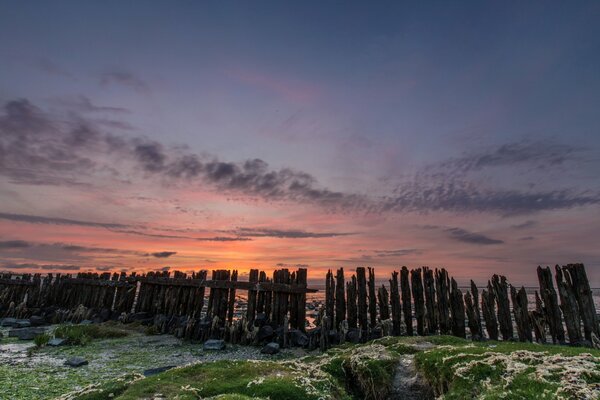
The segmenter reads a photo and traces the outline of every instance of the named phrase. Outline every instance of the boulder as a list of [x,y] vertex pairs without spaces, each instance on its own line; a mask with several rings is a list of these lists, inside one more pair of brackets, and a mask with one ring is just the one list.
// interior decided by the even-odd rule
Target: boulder
[[45,329],[37,327],[38,328],[27,328],[13,329],[9,331],[9,337],[16,337],[20,340],[33,340],[37,335],[45,333]]
[[46,319],[40,316],[31,316],[29,319],[30,324],[35,327],[38,326],[46,325],[47,324]]
[[48,341],[47,345],[50,346],[54,347],[66,345],[68,340],[60,338],[55,338]]
[[17,321],[17,319],[13,318],[4,318],[1,323],[0,326],[5,327],[16,327]]
[[258,327],[261,327],[265,325],[268,319],[266,313],[259,313],[256,316],[255,320],[254,318],[254,325]]
[[143,371],[143,375],[146,377],[152,376],[164,372],[173,368],[175,368],[175,365],[171,365],[167,366],[159,367],[157,368],[147,369]]
[[27,328],[31,327],[31,324],[29,320],[18,320],[15,327],[18,328]]
[[261,349],[261,354],[266,354],[273,355],[279,353],[280,348],[279,344],[274,342],[271,342],[267,344]]
[[257,339],[260,343],[264,341],[272,338],[274,334],[273,328],[272,327],[268,325],[263,325],[259,330],[257,334]]
[[350,328],[346,335],[346,339],[348,342],[355,343],[359,343],[360,341],[360,330],[356,328]]
[[93,321],[88,319],[84,319],[86,320],[82,320],[79,324],[80,325],[89,325],[93,323]]
[[227,347],[224,341],[225,340],[211,339],[204,342],[203,347],[204,350],[223,350]]
[[65,365],[69,366],[74,367],[74,368],[83,366],[88,364],[89,362],[83,358],[81,357],[73,357],[69,359],[68,358],[65,362]]
[[293,346],[304,347],[308,346],[309,342],[309,337],[303,332],[299,330],[293,330],[290,332],[291,338],[291,343]]

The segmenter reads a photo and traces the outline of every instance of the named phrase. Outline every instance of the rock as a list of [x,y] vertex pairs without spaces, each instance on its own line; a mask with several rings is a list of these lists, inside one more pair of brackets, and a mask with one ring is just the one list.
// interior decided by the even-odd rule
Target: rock
[[67,344],[67,339],[55,338],[50,340],[49,340],[47,344],[49,346],[57,347],[58,346],[62,346]]
[[88,361],[81,357],[73,357],[65,361],[65,365],[73,367],[80,367],[88,364]]
[[30,325],[35,327],[38,326],[46,325],[47,322],[46,322],[45,318],[44,318],[40,316],[33,316],[29,318]]
[[16,327],[17,321],[17,319],[13,318],[4,318],[1,323],[0,326],[5,327]]
[[31,327],[31,324],[29,320],[18,320],[16,323],[16,328],[27,328]]
[[13,329],[9,331],[9,337],[16,337],[20,340],[33,340],[36,336],[40,334],[45,333],[45,329],[37,327],[38,328],[27,328]]
[[265,340],[270,339],[273,337],[274,332],[272,327],[268,325],[263,325],[259,330],[257,334],[257,339],[260,343],[261,342]]
[[258,313],[254,321],[254,325],[258,327],[261,327],[265,325],[268,319],[267,315],[264,313]]
[[83,320],[78,324],[81,325],[89,325],[93,323],[93,321],[91,320],[85,319],[87,320]]
[[223,350],[227,347],[224,341],[225,340],[211,339],[204,342],[203,349],[206,350]]
[[290,332],[291,336],[291,344],[294,346],[304,347],[308,346],[309,342],[309,337],[303,332],[299,330],[293,330]]
[[360,330],[356,328],[350,328],[346,336],[346,340],[349,342],[354,343],[359,343],[360,341]]
[[272,342],[267,344],[262,348],[261,353],[263,354],[267,354],[271,355],[279,353],[280,347],[278,343]]
[[156,375],[160,373],[164,372],[173,368],[175,368],[175,365],[170,365],[168,366],[159,367],[157,368],[147,369],[143,371],[143,375],[146,377]]

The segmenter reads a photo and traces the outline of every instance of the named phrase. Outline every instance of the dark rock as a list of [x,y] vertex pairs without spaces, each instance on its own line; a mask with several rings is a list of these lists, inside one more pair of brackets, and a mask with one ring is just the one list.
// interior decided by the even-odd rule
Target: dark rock
[[260,342],[267,340],[272,338],[274,334],[273,328],[272,327],[268,325],[263,325],[259,330],[257,334],[257,340]]
[[9,337],[16,337],[20,340],[33,340],[37,335],[45,333],[45,329],[37,327],[35,328],[27,328],[13,329],[9,331]]
[[261,349],[261,353],[271,355],[279,353],[280,347],[278,343],[272,342],[267,344]]
[[89,325],[93,323],[93,321],[91,320],[85,319],[87,320],[83,320],[78,324],[83,325]]
[[50,346],[54,347],[66,345],[68,340],[60,338],[55,338],[48,341],[47,345]]
[[44,317],[38,316],[31,316],[29,319],[30,324],[35,327],[38,326],[46,325],[47,323]]
[[224,340],[213,339],[205,341],[202,349],[207,350],[224,350],[226,347]]
[[88,361],[81,357],[73,357],[65,361],[65,365],[73,367],[80,367],[88,364]]
[[5,327],[16,327],[17,321],[17,319],[13,318],[4,318],[1,323],[0,326]]
[[308,346],[309,342],[309,337],[303,332],[299,330],[293,330],[290,332],[291,338],[291,344],[294,346],[304,347]]
[[136,312],[138,313],[131,314],[128,319],[132,322],[146,320],[152,317],[151,316],[149,313],[145,312]]
[[16,328],[27,328],[31,327],[31,324],[29,320],[18,320],[16,323]]
[[359,343],[360,341],[360,330],[355,328],[349,330],[346,335],[346,339],[348,342],[355,343]]
[[159,367],[157,368],[147,369],[143,371],[143,375],[146,377],[152,376],[169,370],[176,367],[174,366],[176,365],[171,365],[167,366]]
[[254,325],[258,327],[261,327],[265,325],[268,320],[268,318],[266,314],[264,313],[258,313],[254,321]]

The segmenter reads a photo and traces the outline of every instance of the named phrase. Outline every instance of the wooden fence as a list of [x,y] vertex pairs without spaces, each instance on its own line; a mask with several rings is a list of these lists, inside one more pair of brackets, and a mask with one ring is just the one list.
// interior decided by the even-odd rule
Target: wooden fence
[[465,293],[459,288],[455,279],[450,277],[445,269],[416,268],[409,271],[406,267],[392,273],[388,286],[376,287],[374,268],[357,268],[347,283],[342,269],[338,269],[335,275],[330,270],[326,276],[325,308],[320,317],[322,327],[330,332],[321,340],[321,346],[326,348],[333,342],[340,342],[345,340],[364,341],[384,335],[413,335],[415,331],[419,335],[449,334],[466,338],[468,326],[470,337],[475,340],[492,339],[530,341],[545,342],[600,346],[600,329],[589,283],[583,263],[555,267],[556,292],[551,269],[538,267],[537,272],[540,287],[535,292],[535,309],[529,310],[526,288],[509,285],[504,276],[494,274],[480,294],[473,280]]

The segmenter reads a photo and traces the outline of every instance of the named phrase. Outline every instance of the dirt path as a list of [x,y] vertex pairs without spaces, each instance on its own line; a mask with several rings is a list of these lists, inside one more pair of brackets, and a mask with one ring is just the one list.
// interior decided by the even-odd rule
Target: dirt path
[[[415,355],[404,355],[397,368],[394,378],[392,391],[389,397],[390,400],[433,400],[435,397],[432,389],[418,372],[415,363]],[[422,351],[435,346],[430,343],[422,343],[417,345]]]

